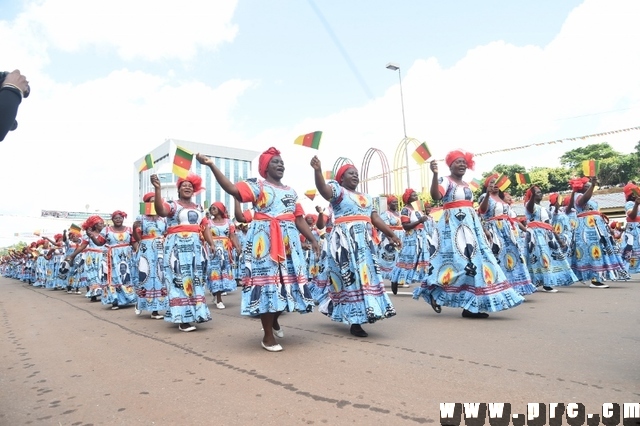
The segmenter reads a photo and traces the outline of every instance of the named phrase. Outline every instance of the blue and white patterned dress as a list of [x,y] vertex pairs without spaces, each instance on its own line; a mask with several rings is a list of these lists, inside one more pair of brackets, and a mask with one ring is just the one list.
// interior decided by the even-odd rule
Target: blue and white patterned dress
[[91,238],[85,235],[82,242],[88,244],[82,254],[80,267],[82,271],[80,278],[80,285],[89,288],[85,296],[88,298],[102,296],[102,286],[106,279],[107,275],[107,263],[106,258],[107,246],[97,246]]
[[134,256],[134,262],[137,266],[136,292],[138,297],[137,309],[141,311],[162,311],[167,310],[169,301],[166,287],[163,280],[164,235],[167,229],[166,219],[159,216],[140,215],[136,219],[140,224],[141,240],[137,251]]
[[[520,246],[521,242],[517,226],[509,216],[510,206],[498,198],[489,195],[488,210],[480,215],[484,220],[485,226],[488,230],[491,237],[490,245],[491,249],[507,279],[512,286],[519,294],[524,295],[531,294],[536,291],[535,285],[533,285],[525,259],[522,255],[523,250]],[[479,203],[482,203],[484,198],[487,194],[480,195]]]
[[[386,235],[382,234],[380,237],[380,243],[378,246],[378,262],[381,274],[383,279],[391,279],[391,274],[395,266],[399,256],[399,252]],[[405,232],[401,223],[401,215],[396,211],[388,210],[380,214],[380,217],[385,224],[391,229],[392,229],[400,241],[403,241]]]
[[373,209],[372,200],[369,195],[350,191],[340,186],[337,181],[331,180],[327,182],[332,191],[330,202],[333,209],[334,219],[326,256],[321,267],[321,271],[314,282],[324,296],[319,302],[319,310],[333,320],[350,324],[360,324],[371,323],[394,316],[396,312],[384,288],[384,284],[377,263],[377,247],[372,235],[374,230],[370,220]]
[[[433,247],[432,236],[428,235],[425,229],[425,225],[421,223],[412,229],[404,232],[402,243],[402,247],[398,255],[396,263],[391,271],[390,278],[391,282],[403,285],[422,282],[426,279],[430,265],[429,260]],[[401,211],[401,223],[410,223],[417,222],[424,215],[420,212],[416,211],[410,206],[405,206]]]
[[628,273],[636,273],[640,272],[640,208],[635,219],[631,219],[629,215],[633,208],[635,203],[634,201],[627,201],[625,205],[626,217],[626,226],[621,241],[621,255],[627,267]]
[[571,268],[569,260],[557,239],[552,227],[549,223],[549,215],[546,209],[534,203],[534,213],[524,210],[528,221],[526,241],[527,245],[527,259],[529,271],[534,284],[538,286],[546,286],[551,287],[572,285],[577,279]]
[[235,227],[228,219],[224,219],[223,223],[217,224],[210,220],[209,222],[215,249],[209,256],[207,283],[207,287],[212,294],[219,292],[231,292],[237,290],[237,284],[234,277],[233,250],[233,246],[229,236],[235,232]]
[[236,234],[240,245],[240,249],[239,253],[234,247],[235,262],[234,277],[237,282],[242,279],[243,275],[244,265],[244,250],[246,246],[247,240],[247,233],[240,229]]
[[440,191],[443,195],[444,211],[435,228],[433,238],[435,249],[430,260],[431,264],[427,280],[413,292],[413,299],[423,298],[429,304],[433,298],[438,305],[463,308],[472,313],[500,311],[518,306],[525,300],[510,284],[492,252],[479,217],[473,207],[473,193],[466,183],[460,185],[452,181],[450,177],[441,177],[439,181]]
[[567,257],[569,259],[571,259],[572,249],[574,242],[573,243],[574,231],[569,216],[565,213],[564,208],[557,209],[551,205],[549,208],[549,213],[556,238],[562,245],[561,250]]
[[192,207],[185,207],[177,202],[169,202],[170,211],[167,220],[167,233],[164,246],[163,265],[163,282],[168,290],[169,308],[165,314],[165,321],[178,324],[195,322],[200,323],[212,320],[205,298],[206,275],[208,259],[205,248],[202,244],[200,238],[202,223],[206,218],[203,210],[200,206]]
[[[277,186],[265,181],[253,178],[236,184],[243,202],[252,202],[255,213],[247,233],[247,242],[244,251],[244,270],[242,279],[243,287],[241,303],[241,314],[255,316],[264,313],[273,313],[285,311],[305,313],[313,311],[314,303],[307,281],[307,266],[299,232],[295,224],[295,217],[304,217],[304,211],[298,203],[298,197],[294,189],[287,186]],[[276,251],[277,246],[271,246],[275,242],[280,242],[283,246],[283,252]]]
[[105,226],[100,235],[106,240],[105,245],[107,249],[106,259],[107,263],[107,276],[105,281],[102,286],[102,298],[101,300],[103,305],[118,305],[119,307],[136,304],[137,300],[137,296],[134,288],[132,274],[133,267],[132,234],[131,228],[127,227],[120,231],[115,230],[112,226]]
[[575,248],[571,265],[575,274],[579,280],[600,280],[600,274],[608,274],[610,278],[614,278],[614,272],[626,270],[623,260],[616,251],[613,239],[609,232],[608,227],[598,210],[598,204],[591,199],[582,207],[578,203],[582,193],[575,193],[575,205],[578,217],[578,226],[575,232]]

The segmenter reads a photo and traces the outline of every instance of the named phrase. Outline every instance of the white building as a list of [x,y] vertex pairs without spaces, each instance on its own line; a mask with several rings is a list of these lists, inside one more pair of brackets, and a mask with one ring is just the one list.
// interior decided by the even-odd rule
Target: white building
[[177,192],[176,183],[179,177],[172,173],[174,156],[177,146],[194,153],[194,157],[190,171],[202,177],[203,185],[206,189],[195,197],[194,202],[201,205],[210,204],[215,201],[221,201],[226,207],[230,217],[233,217],[234,205],[233,200],[217,183],[209,167],[201,165],[195,158],[195,154],[201,153],[213,159],[218,168],[234,183],[244,180],[252,176],[252,161],[258,156],[258,152],[243,149],[213,145],[173,139],[167,139],[164,143],[150,151],[154,162],[154,168],[139,173],[140,167],[144,160],[144,156],[134,163],[134,173],[133,186],[134,202],[133,211],[137,213],[140,209],[139,204],[142,200],[143,195],[154,190],[150,182],[150,174],[157,174],[162,185],[162,195],[165,200],[177,200]]

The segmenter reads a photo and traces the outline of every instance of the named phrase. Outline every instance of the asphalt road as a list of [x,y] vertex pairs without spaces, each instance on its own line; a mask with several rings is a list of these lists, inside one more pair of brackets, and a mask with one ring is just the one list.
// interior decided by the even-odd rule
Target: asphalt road
[[611,289],[592,289],[578,283],[555,294],[541,293],[529,296],[523,305],[483,320],[461,318],[461,310],[444,308],[438,316],[427,304],[404,295],[392,296],[398,316],[365,327],[369,338],[352,338],[346,325],[335,323],[317,312],[304,315],[287,313],[281,317],[283,353],[269,353],[261,348],[260,321],[239,315],[239,290],[225,297],[226,310],[216,310],[212,297],[207,298],[214,319],[191,333],[181,333],[172,324],[149,318],[148,313],[136,317],[133,307],[113,311],[76,294],[34,288],[14,280],[0,278],[0,322],[3,336],[0,348],[0,425],[161,425],[380,424],[440,424],[440,402],[510,402],[512,413],[526,413],[528,403],[583,403],[587,413],[601,413],[603,403],[640,403],[640,281],[612,283]]

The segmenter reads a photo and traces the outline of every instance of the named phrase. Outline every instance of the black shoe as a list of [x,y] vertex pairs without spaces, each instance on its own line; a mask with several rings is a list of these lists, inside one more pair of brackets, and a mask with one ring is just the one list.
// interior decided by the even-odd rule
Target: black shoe
[[350,333],[355,336],[358,337],[368,337],[368,334],[362,329],[361,325],[357,324],[353,324],[350,329]]
[[558,291],[559,290],[552,288],[554,287],[546,286],[542,286],[542,291],[550,293],[557,293]]
[[462,317],[467,318],[488,318],[489,316],[489,314],[485,313],[473,313],[465,309],[464,309],[462,313]]
[[93,302],[97,302],[97,296],[91,296],[90,301]]
[[396,282],[392,282],[391,285],[392,293],[395,295],[397,295],[398,287],[398,283]]

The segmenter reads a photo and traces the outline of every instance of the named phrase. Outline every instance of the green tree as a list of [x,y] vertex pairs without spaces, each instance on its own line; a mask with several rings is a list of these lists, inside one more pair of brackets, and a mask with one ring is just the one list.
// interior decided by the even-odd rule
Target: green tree
[[560,157],[560,162],[562,165],[571,169],[577,169],[581,167],[582,161],[589,160],[604,160],[621,155],[611,147],[608,142],[599,143],[599,144],[593,144],[578,148],[568,151]]

